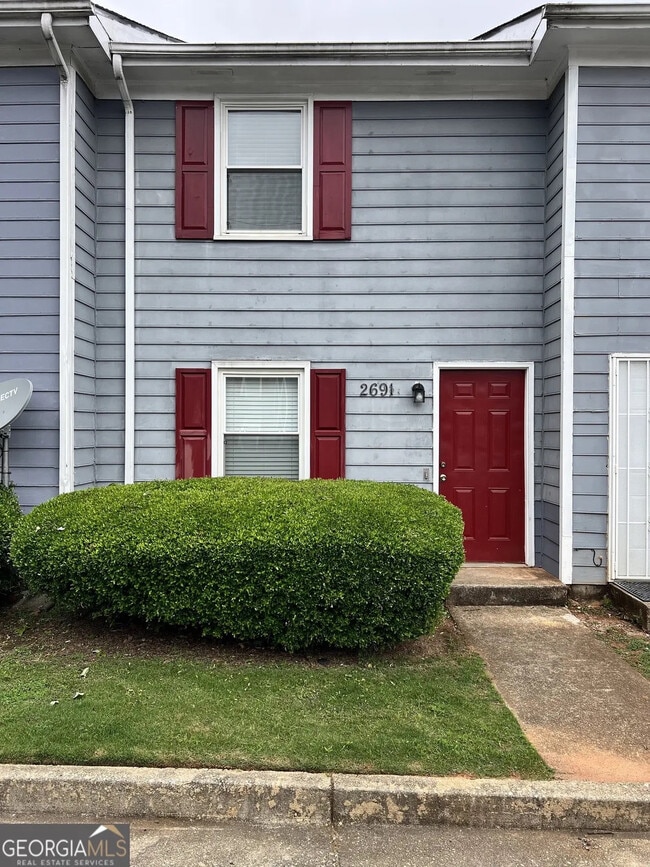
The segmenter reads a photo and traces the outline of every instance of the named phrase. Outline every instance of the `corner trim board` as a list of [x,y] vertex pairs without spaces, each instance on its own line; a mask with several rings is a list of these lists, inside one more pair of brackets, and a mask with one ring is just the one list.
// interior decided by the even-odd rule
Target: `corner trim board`
[[574,344],[575,254],[575,222],[576,216],[578,104],[579,66],[570,60],[565,77],[564,147],[563,160],[563,199],[561,277],[561,393],[560,416],[560,510],[559,577],[564,584],[573,583],[573,480]]
[[125,351],[124,454],[124,484],[133,483],[135,476],[135,146],[134,109],[124,75],[121,55],[113,55],[113,72],[119,88],[124,107],[125,171],[124,175],[125,191],[124,217],[125,221],[125,259],[124,263],[125,285],[125,327],[124,331]]
[[76,121],[76,73],[71,67],[66,78],[61,78],[59,90],[59,114],[60,162],[59,171],[60,226],[59,249],[60,253],[59,290],[60,301],[59,306],[59,493],[71,492],[74,488],[74,415],[75,393],[74,385],[75,369],[75,143]]

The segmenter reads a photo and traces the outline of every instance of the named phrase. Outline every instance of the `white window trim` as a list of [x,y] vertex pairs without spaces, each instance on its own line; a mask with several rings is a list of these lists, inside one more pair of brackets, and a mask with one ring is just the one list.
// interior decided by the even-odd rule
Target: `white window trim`
[[[306,99],[280,102],[250,101],[243,99],[234,99],[222,100],[215,97],[215,181],[217,188],[214,199],[215,209],[215,240],[262,240],[277,241],[313,239],[313,99]],[[301,110],[302,180],[302,230],[275,231],[231,230],[227,229],[227,186],[226,165],[227,143],[227,112],[236,108],[252,110]]]
[[[434,492],[439,493],[439,436],[440,371],[450,369],[512,369],[525,371],[524,414],[524,457],[525,501],[525,566],[535,566],[534,484],[534,464],[535,460],[534,443],[534,424],[535,420],[534,403],[535,362],[464,361],[434,362],[433,368],[434,444],[433,485]],[[486,564],[491,566],[499,564]]]
[[308,479],[310,474],[310,362],[292,361],[212,361],[212,467],[214,476],[224,476],[224,470],[225,400],[225,376],[283,376],[294,375],[298,377],[298,400],[299,472],[299,479]]

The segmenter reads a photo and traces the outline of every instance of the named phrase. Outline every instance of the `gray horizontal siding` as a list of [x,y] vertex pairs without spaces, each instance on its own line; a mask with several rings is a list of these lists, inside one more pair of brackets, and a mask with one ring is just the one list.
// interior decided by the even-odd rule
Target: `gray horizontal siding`
[[594,566],[594,550],[598,556],[607,549],[608,433],[608,354],[615,352],[648,352],[650,347],[650,236],[648,232],[650,132],[647,107],[650,96],[650,69],[612,69],[580,68],[576,225],[574,471],[574,561],[577,582],[605,582],[605,569]]
[[543,310],[543,388],[542,411],[542,466],[540,524],[540,548],[536,561],[553,575],[559,576],[559,504],[561,357],[561,283],[564,138],[564,78],[549,99],[547,118],[546,167],[545,244]]
[[59,431],[59,79],[53,68],[0,68],[0,312],[0,380],[16,377],[26,377],[33,381],[34,393],[28,408],[13,427],[10,443],[11,474],[23,507],[28,509],[58,493]]
[[75,271],[75,421],[74,446],[75,468],[75,488],[83,488],[95,485],[95,451],[96,313],[95,263],[96,259],[96,183],[97,137],[94,97],[82,79],[78,76],[77,85],[75,146],[75,212],[76,216],[75,237],[76,264]]
[[97,261],[95,281],[96,293],[96,450],[96,482],[100,484],[124,482],[124,205],[124,111],[121,102],[96,100],[97,133],[97,205],[96,238]]
[[[136,104],[136,479],[171,477],[174,472],[174,368],[230,359],[308,360],[316,367],[344,367],[347,371],[347,476],[424,484],[423,468],[431,469],[433,440],[432,367],[433,360],[541,361],[546,149],[545,104],[528,102],[355,103],[353,111],[353,239],[350,243],[193,242],[174,239],[174,106],[170,103]],[[391,399],[360,397],[360,385],[369,381],[392,381],[396,395]],[[426,384],[428,403],[416,408],[411,400],[411,385],[418,380]],[[98,272],[112,277],[118,262],[99,262]],[[106,208],[120,205],[118,191],[103,198]],[[541,407],[541,379],[536,402]]]

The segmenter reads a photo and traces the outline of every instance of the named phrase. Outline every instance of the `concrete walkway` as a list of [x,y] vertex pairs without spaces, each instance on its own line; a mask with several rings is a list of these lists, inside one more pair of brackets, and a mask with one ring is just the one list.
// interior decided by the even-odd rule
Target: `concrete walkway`
[[557,779],[602,782],[650,782],[650,682],[614,653],[565,608],[496,606],[472,607],[451,606],[452,616],[472,646],[484,659],[497,688],[534,746],[556,773]]

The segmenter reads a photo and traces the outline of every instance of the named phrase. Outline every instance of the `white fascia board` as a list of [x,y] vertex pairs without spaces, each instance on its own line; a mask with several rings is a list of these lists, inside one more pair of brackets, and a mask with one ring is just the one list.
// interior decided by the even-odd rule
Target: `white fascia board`
[[[383,89],[380,95],[366,92],[358,88],[351,90],[335,90],[325,89],[308,93],[304,90],[288,95],[286,89],[282,89],[282,98],[296,100],[309,98],[320,101],[404,102],[461,100],[466,101],[501,101],[546,100],[549,94],[546,81],[523,84],[514,80],[510,89],[482,87],[455,88],[417,90],[413,86],[408,89],[395,87]],[[131,79],[128,86],[133,100],[151,101],[206,100],[212,97],[213,89],[197,89],[196,84],[190,82],[186,88],[178,84],[164,88],[154,83],[139,83]],[[223,97],[229,101],[244,101],[262,97],[271,101],[280,99],[278,92],[263,92],[259,90],[230,93]],[[96,94],[98,98],[115,99],[114,89],[103,88],[99,82]],[[562,65],[551,91],[565,72]]]
[[572,52],[572,57],[577,65],[581,67],[613,67],[650,67],[650,58],[647,48],[634,48],[624,49],[618,48],[597,50],[581,47]]
[[560,448],[560,503],[559,578],[566,584],[572,583],[573,569],[573,446],[574,376],[575,226],[577,174],[578,90],[579,66],[570,58],[565,80],[562,227],[561,287],[561,359]]
[[89,21],[89,25],[98,43],[108,58],[111,58],[111,47],[110,38],[99,17],[94,14]]

